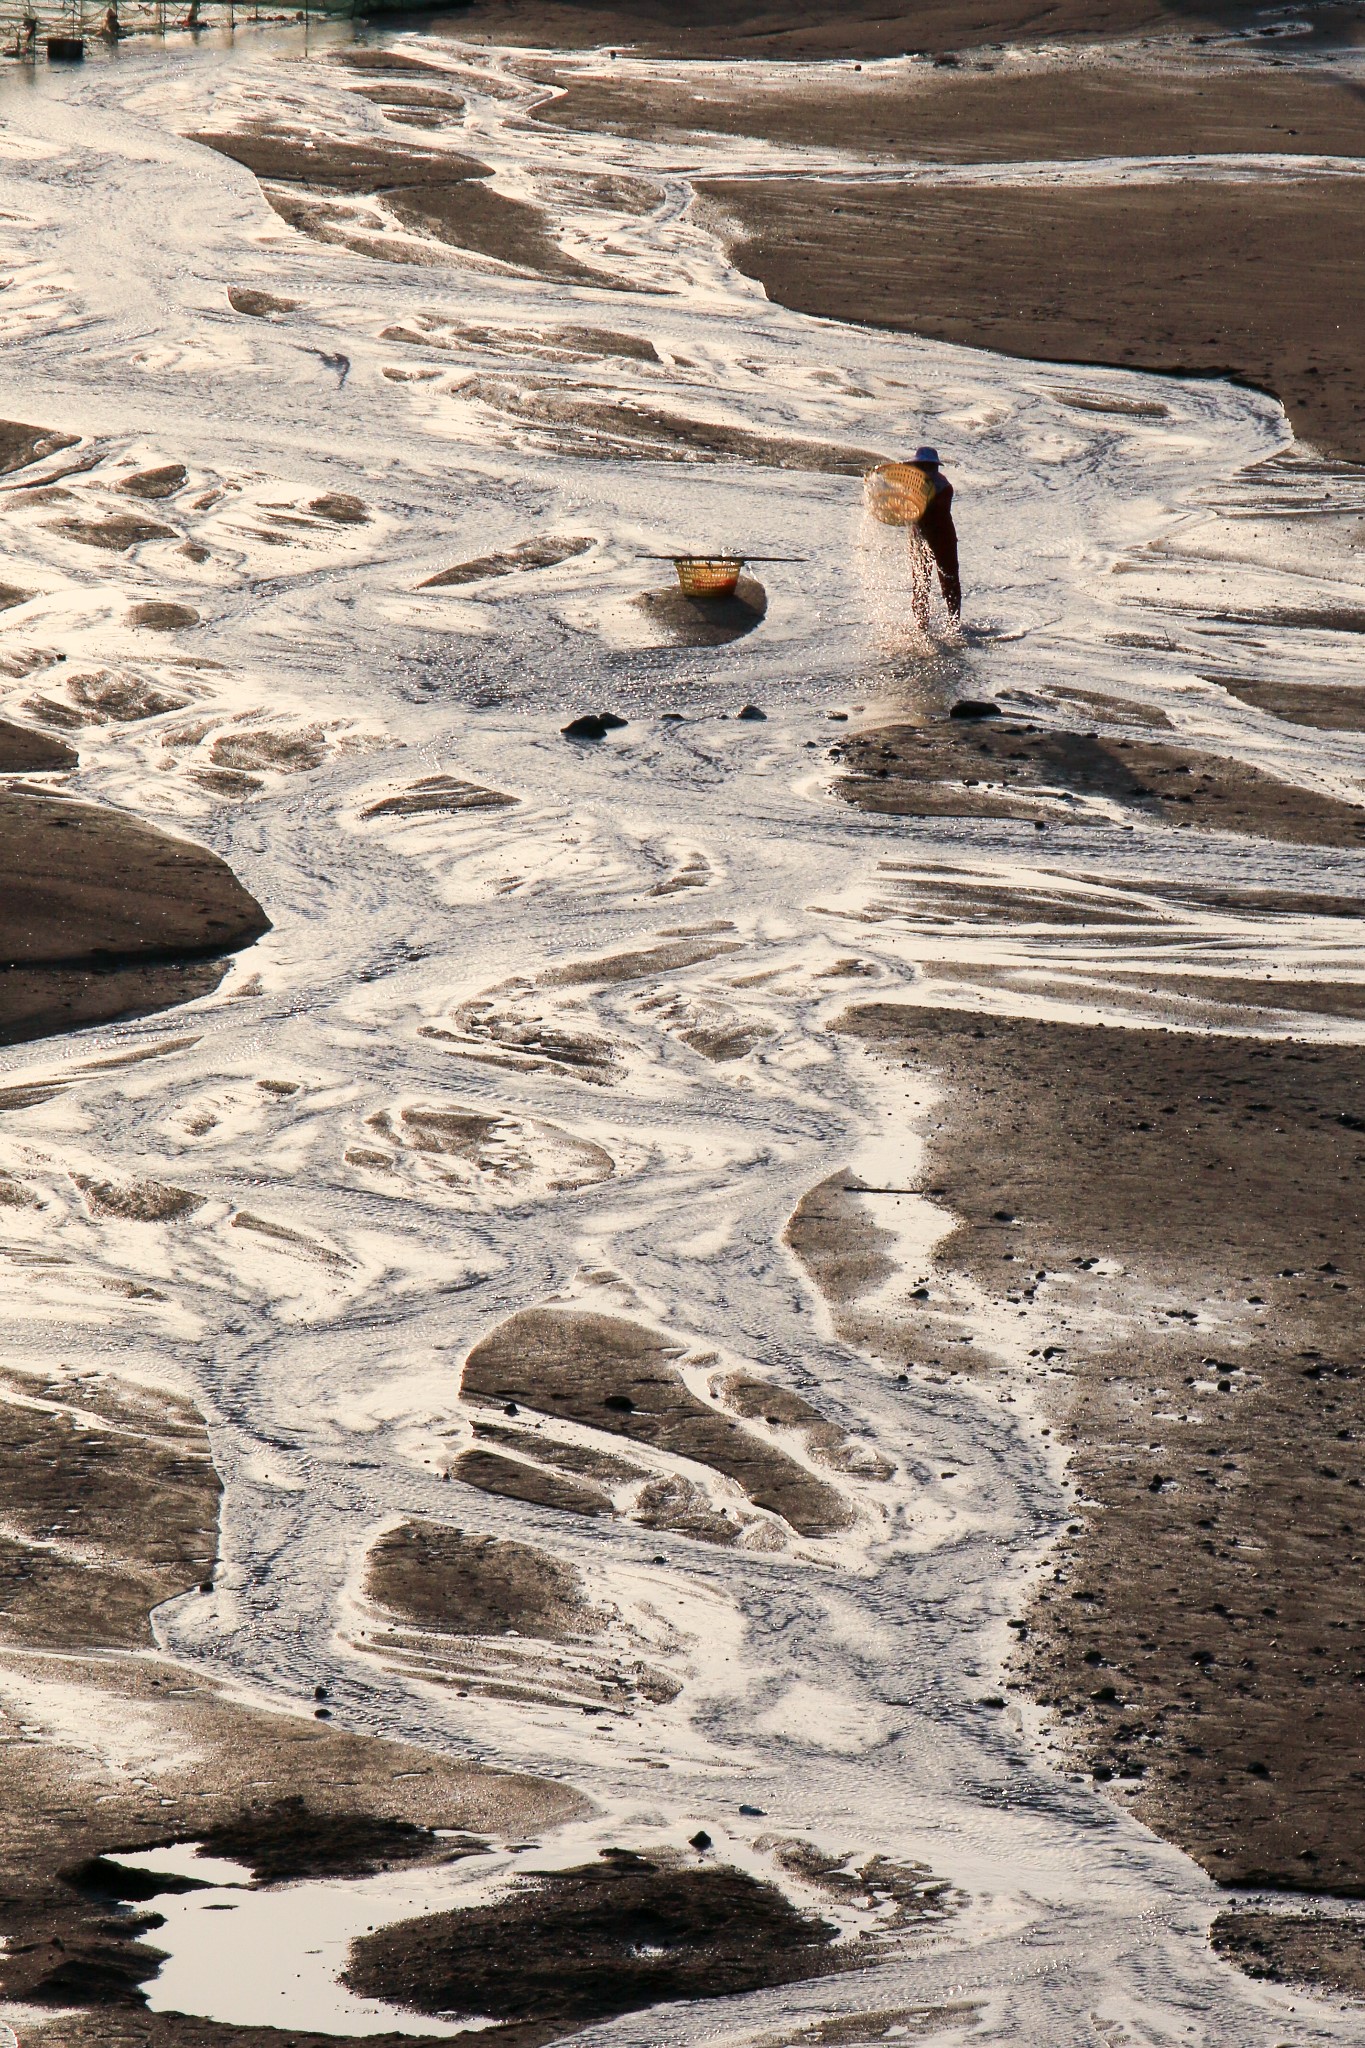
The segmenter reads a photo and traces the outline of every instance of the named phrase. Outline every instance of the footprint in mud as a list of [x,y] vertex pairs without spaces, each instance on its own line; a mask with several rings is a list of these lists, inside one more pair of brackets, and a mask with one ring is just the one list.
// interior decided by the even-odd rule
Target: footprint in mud
[[515,1701],[621,1711],[676,1699],[682,1682],[643,1662],[638,1651],[677,1652],[681,1641],[676,1629],[638,1613],[628,1619],[616,1601],[608,1607],[593,1605],[574,1566],[527,1544],[475,1534],[434,1522],[410,1521],[388,1532],[368,1551],[363,1578],[365,1622],[357,1647],[410,1675],[439,1679],[471,1693]]

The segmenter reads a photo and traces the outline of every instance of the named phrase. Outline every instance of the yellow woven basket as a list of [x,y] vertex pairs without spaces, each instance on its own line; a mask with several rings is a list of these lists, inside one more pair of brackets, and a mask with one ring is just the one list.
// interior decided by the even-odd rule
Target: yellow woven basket
[[905,527],[917,525],[935,496],[935,486],[922,467],[903,463],[885,463],[865,474],[864,483],[867,508],[873,518],[882,524]]
[[725,557],[715,558],[681,557],[674,560],[679,585],[684,595],[695,598],[727,598],[734,595],[744,563],[743,558]]

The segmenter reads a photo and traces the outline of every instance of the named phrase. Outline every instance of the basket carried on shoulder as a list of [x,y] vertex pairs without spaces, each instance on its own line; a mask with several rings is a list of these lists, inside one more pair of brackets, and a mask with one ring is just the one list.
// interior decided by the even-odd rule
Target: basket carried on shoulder
[[935,483],[921,466],[903,463],[885,463],[866,473],[864,479],[865,498],[868,511],[879,523],[891,526],[908,527],[918,525],[936,494]]
[[727,598],[734,595],[744,563],[744,558],[728,557],[703,558],[699,557],[676,557],[675,568],[680,588],[684,595],[695,598]]

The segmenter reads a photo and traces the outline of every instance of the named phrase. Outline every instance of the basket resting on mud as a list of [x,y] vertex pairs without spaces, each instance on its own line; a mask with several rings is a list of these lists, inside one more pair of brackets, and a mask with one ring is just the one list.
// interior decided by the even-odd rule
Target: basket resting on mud
[[703,557],[689,554],[645,555],[646,560],[669,561],[674,566],[681,592],[689,598],[727,599],[734,596],[742,572],[749,562],[801,562],[805,557],[721,554]]
[[745,561],[742,557],[684,557],[675,558],[674,564],[681,592],[688,597],[728,598],[734,595]]
[[902,463],[885,463],[867,472],[864,478],[865,502],[870,515],[880,523],[891,526],[910,527],[918,525],[936,494],[934,481],[921,466]]

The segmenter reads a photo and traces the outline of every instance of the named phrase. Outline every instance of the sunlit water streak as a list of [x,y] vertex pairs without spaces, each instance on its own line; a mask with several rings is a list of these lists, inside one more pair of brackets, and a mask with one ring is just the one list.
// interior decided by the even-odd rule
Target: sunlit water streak
[[[1149,401],[1151,379],[1033,365],[799,318],[769,305],[689,215],[686,180],[649,146],[534,131],[518,60],[483,51],[458,72],[468,123],[418,143],[476,151],[514,197],[599,168],[660,178],[653,213],[547,199],[565,248],[635,286],[614,291],[528,279],[430,247],[426,267],[382,263],[286,230],[247,173],[179,136],[264,112],[347,136],[394,133],[319,54],[261,36],[229,49],[149,53],[0,91],[4,268],[0,410],[93,437],[101,465],[72,482],[87,515],[117,508],[119,464],[186,463],[174,539],[102,556],[51,530],[49,508],[0,498],[10,575],[35,597],[6,616],[6,643],[130,668],[182,693],[185,707],[136,724],[84,728],[76,787],[212,843],[267,907],[275,925],[212,998],[166,1018],[6,1054],[6,1075],[69,1078],[52,1102],[4,1118],[0,1161],[43,1188],[42,1218],[10,1221],[71,1263],[9,1271],[6,1310],[14,1359],[184,1373],[208,1413],[226,1492],[218,1589],[158,1611],[168,1651],[271,1696],[303,1703],[325,1681],[337,1724],[564,1775],[599,1802],[600,1818],[538,1855],[542,1865],[611,1843],[682,1845],[700,1824],[741,1863],[764,1828],[926,1861],[966,1896],[960,1911],[868,1975],[620,2022],[590,2035],[622,2044],[745,2040],[847,2007],[955,2003],[940,2040],[1235,2042],[1283,2030],[1287,1997],[1216,1965],[1203,1944],[1214,1888],[1086,1783],[1041,1764],[1024,1711],[981,1709],[1070,1482],[1034,1423],[1019,1334],[997,1331],[1014,1383],[948,1384],[847,1350],[780,1239],[800,1195],[849,1161],[915,1186],[924,1083],[845,1049],[826,1027],[857,995],[912,996],[924,950],[883,863],[928,860],[1021,880],[1040,860],[1032,827],[867,818],[829,796],[828,711],[888,699],[922,708],[1065,681],[1162,704],[1176,729],[1315,787],[1359,793],[1360,741],[1279,727],[1198,681],[1209,624],[1170,607],[1272,602],[1360,580],[1349,557],[1296,559],[1276,528],[1215,573],[1198,549],[1227,549],[1226,480],[1288,445],[1274,403],[1218,384],[1161,380],[1162,418],[1075,409],[1074,392]],[[814,1396],[898,1464],[890,1484],[848,1483],[860,1519],[847,1535],[760,1553],[553,1514],[443,1483],[441,1464],[468,1436],[457,1380],[466,1347],[512,1311],[556,1295],[624,1311]],[[629,1615],[642,1597],[694,1603],[666,1655],[683,1688],[673,1705],[601,1724],[556,1703],[510,1707],[405,1674],[363,1645],[362,1555],[374,1534],[411,1512],[544,1544]],[[958,484],[970,624],[962,646],[907,641],[887,562],[863,580],[856,476],[574,454],[577,428],[538,429],[469,384],[492,374],[864,449],[937,440]],[[349,1160],[380,1113],[445,1101],[550,1125],[613,1156],[614,1176],[571,1193],[381,1173]],[[1154,831],[1061,806],[1048,861],[1090,877],[1360,889],[1360,856]],[[768,571],[770,618],[753,638],[709,654],[654,645],[630,600],[659,574],[642,555],[722,543],[805,560]],[[450,1030],[457,1007],[491,989],[549,1027],[594,1033],[613,1056],[606,1080],[482,1063]],[[174,1227],[92,1219],[69,1176],[159,1175],[208,1199]],[[1212,941],[1319,972],[1340,936],[1304,919],[1270,933],[1196,915],[1174,927],[1192,963]],[[547,988],[546,970],[708,926],[731,951],[672,970]],[[592,536],[594,548],[555,568],[442,592],[415,586],[449,564],[544,533]],[[316,764],[231,801],[200,779],[234,731],[303,742]],[[508,793],[517,807],[442,817],[365,816],[377,800],[441,771]],[[130,596],[186,600],[207,622],[181,644],[223,666],[182,669],[124,623]],[[648,337],[659,361],[547,365],[534,337],[566,323]],[[747,1058],[711,1063],[682,1034],[718,1015],[754,1032]],[[949,944],[1049,966],[1054,941],[1017,928]],[[600,748],[567,745],[564,717],[597,706],[631,721]],[[359,494],[368,526],[295,525],[322,491]],[[284,321],[239,317],[225,290],[250,284],[302,302]],[[1296,2035],[1354,2041],[1363,2024],[1297,1999]],[[772,153],[717,137],[708,169],[765,168]],[[1315,673],[1346,672],[1339,636],[1295,642]],[[133,1305],[87,1287],[102,1276],[154,1283],[162,1299]],[[162,1043],[167,1056],[109,1074],[81,1062]],[[901,1242],[928,1247],[949,1217],[914,1211]],[[1113,562],[1160,540],[1162,561],[1113,582]],[[293,1242],[234,1222],[242,1212],[297,1233]],[[382,338],[417,322],[431,347]],[[9,688],[21,707],[51,669]]]

